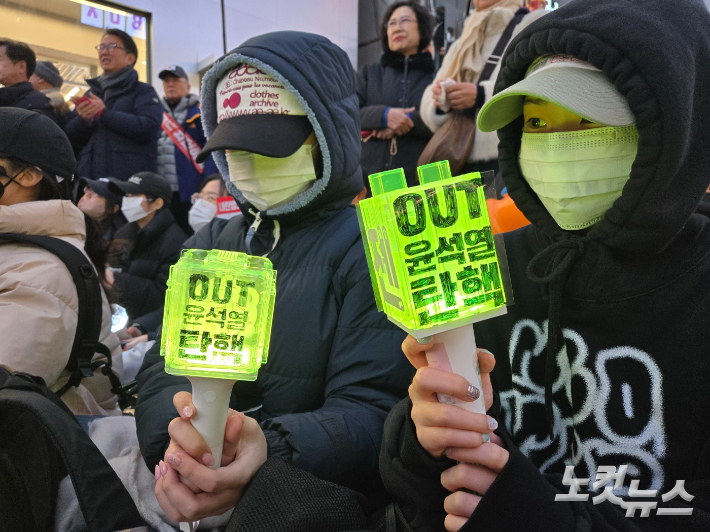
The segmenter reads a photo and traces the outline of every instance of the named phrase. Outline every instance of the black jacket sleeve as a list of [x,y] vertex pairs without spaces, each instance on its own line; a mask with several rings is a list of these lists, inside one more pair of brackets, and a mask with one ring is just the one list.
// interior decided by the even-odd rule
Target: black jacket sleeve
[[[564,485],[560,475],[543,475],[527,457],[517,448],[501,422],[496,407],[488,412],[498,419],[501,426],[496,432],[504,441],[510,454],[508,462],[484,496],[469,520],[460,530],[466,532],[493,530],[504,532],[517,532],[521,530],[532,532],[625,532],[693,530],[710,530],[710,481],[706,479],[686,483],[685,490],[695,497],[690,504],[679,497],[664,503],[660,495],[655,499],[659,507],[693,508],[692,516],[657,516],[654,509],[648,517],[639,517],[639,511],[635,512],[636,517],[626,517],[627,510],[607,501],[594,505],[591,494],[587,502],[567,502],[554,500],[556,495],[569,493],[569,487]],[[440,485],[440,473],[456,464],[449,460],[434,460],[421,446],[416,438],[416,430],[411,418],[411,400],[405,399],[391,411],[386,424],[380,466],[383,482],[390,493],[394,495],[415,530],[444,530],[444,499],[450,494]],[[635,499],[625,498],[629,501],[653,499]]]
[[360,70],[357,77],[358,85],[357,92],[359,101],[361,128],[363,130],[382,129],[382,117],[384,110],[388,107],[385,105],[368,105],[367,97],[368,93],[368,84],[369,80],[368,69],[369,65],[364,65]]

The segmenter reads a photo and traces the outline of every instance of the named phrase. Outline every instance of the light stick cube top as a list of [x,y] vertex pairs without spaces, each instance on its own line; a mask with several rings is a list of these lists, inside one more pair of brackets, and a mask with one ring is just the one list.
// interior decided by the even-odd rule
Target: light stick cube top
[[501,278],[501,270],[491,228],[480,173],[474,173],[451,177],[448,160],[418,167],[420,185],[407,188],[404,172],[401,168],[369,176],[373,197],[360,201],[356,206],[378,308],[386,313],[390,320],[415,337],[421,338],[505,313],[506,298]]
[[177,263],[171,267],[166,295],[161,348],[161,355],[165,357],[166,373],[189,376],[210,377],[237,380],[255,380],[259,369],[267,358],[274,306],[276,273],[270,260],[241,253],[218,250],[201,250],[192,249],[184,251]]

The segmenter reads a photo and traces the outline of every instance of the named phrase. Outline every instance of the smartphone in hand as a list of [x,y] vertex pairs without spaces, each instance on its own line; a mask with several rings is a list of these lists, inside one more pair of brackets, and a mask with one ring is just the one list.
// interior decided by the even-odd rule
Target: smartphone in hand
[[91,99],[87,96],[74,96],[69,99],[75,104],[75,107],[84,102],[89,103],[91,102]]

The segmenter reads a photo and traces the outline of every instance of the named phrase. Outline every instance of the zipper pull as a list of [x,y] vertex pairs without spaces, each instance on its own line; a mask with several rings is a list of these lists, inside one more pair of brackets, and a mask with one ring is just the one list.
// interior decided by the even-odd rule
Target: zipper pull
[[245,240],[245,245],[247,249],[248,254],[252,255],[251,246],[251,242],[260,225],[262,221],[261,217],[260,212],[253,213],[255,212],[250,209],[249,213],[255,214],[255,219],[249,228]]

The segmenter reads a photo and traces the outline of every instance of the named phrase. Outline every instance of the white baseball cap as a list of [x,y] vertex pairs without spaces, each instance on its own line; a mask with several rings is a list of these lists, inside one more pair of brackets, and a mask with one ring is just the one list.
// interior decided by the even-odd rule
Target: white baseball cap
[[580,60],[568,55],[545,55],[537,58],[529,68],[524,79],[497,94],[482,107],[477,120],[479,129],[485,132],[497,130],[505,126],[522,114],[525,96],[533,96],[556,104],[588,120],[607,126],[627,126],[635,123],[635,117],[629,107],[627,100],[603,72],[589,63]]

